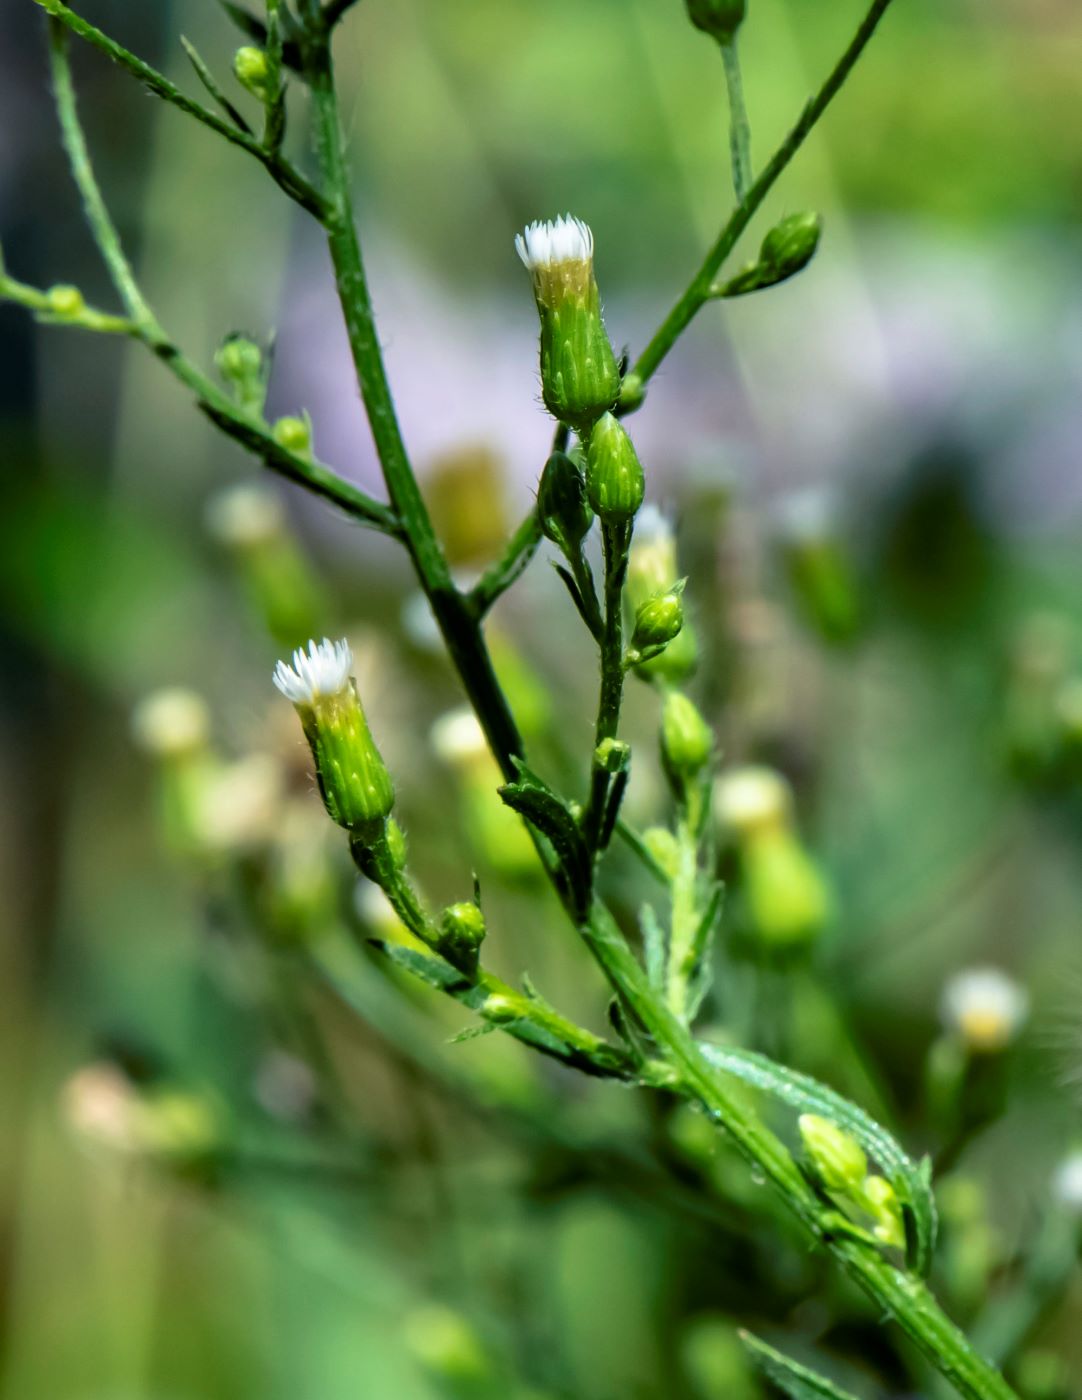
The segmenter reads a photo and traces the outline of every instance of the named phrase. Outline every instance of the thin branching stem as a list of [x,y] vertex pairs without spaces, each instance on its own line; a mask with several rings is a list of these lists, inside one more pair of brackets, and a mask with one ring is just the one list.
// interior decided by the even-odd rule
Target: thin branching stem
[[94,242],[98,247],[130,323],[129,333],[143,343],[197,398],[200,406],[220,428],[264,461],[273,470],[332,502],[355,518],[391,534],[398,534],[398,522],[392,511],[320,463],[290,451],[279,444],[264,421],[241,409],[173,343],[155,316],[141,290],[106,205],[91,164],[85,137],[79,120],[67,51],[67,31],[59,21],[50,19],[49,30],[51,71],[61,135]]
[[735,209],[689,284],[635,363],[626,379],[620,405],[626,413],[641,405],[647,383],[700,309],[712,297],[711,289],[718,271],[783,171],[787,167],[848,77],[892,1],[874,0],[853,39],[817,93],[809,100],[792,129]]
[[319,219],[324,212],[322,199],[309,182],[276,149],[269,149],[253,136],[186,95],[164,75],[77,14],[60,0],[34,0],[57,22],[61,23],[72,33],[94,46],[135,77],[156,95],[197,120],[223,138],[254,156],[289,197]]
[[484,572],[469,594],[471,607],[476,617],[482,618],[501,595],[513,585],[529,565],[542,540],[542,530],[535,505],[530,510],[509,540],[502,554]]

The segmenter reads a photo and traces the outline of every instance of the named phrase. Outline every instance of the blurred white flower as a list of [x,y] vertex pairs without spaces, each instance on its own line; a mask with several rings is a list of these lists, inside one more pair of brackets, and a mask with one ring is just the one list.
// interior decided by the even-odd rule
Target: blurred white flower
[[131,732],[136,743],[146,752],[156,757],[173,757],[199,749],[206,743],[209,732],[209,710],[203,698],[191,690],[180,688],[166,688],[148,695],[134,709],[131,722]]
[[990,1053],[1005,1048],[1021,1030],[1027,1016],[1029,1003],[1026,991],[1006,973],[994,967],[979,967],[962,971],[950,979],[944,987],[941,1003],[941,1017],[946,1028],[959,1036],[971,1050]]

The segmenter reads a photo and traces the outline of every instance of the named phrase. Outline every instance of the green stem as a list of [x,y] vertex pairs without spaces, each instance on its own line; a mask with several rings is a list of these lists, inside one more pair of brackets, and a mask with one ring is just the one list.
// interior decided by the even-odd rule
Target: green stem
[[469,594],[469,603],[474,616],[479,619],[483,617],[501,595],[514,584],[528,566],[539,546],[542,538],[541,526],[535,505],[529,512],[510,539],[502,555],[487,568]]
[[694,958],[701,915],[698,909],[696,896],[698,843],[688,814],[682,811],[677,828],[677,868],[672,882],[670,938],[666,974],[666,992],[669,1008],[682,1023],[687,1023],[688,991],[690,977],[694,969]]
[[751,139],[750,125],[744,100],[742,76],[735,32],[732,37],[720,44],[725,74],[729,114],[729,128],[731,167],[734,189],[738,202],[744,199],[752,180]]
[[323,215],[323,202],[317,191],[277,151],[268,149],[256,138],[187,96],[162,74],[74,12],[60,0],[35,0],[55,21],[98,49],[134,76],[156,95],[202,123],[232,144],[246,151],[258,160],[287,195],[317,218]]
[[[630,523],[602,522],[602,537],[604,558],[603,621],[599,639],[600,665],[600,688],[595,733],[595,752],[605,739],[616,739],[618,732],[625,674],[623,648],[623,590],[627,572],[632,527]],[[583,825],[588,844],[593,852],[597,852],[613,785],[612,774],[595,762],[592,768],[591,789]]]
[[622,397],[622,408],[627,412],[637,408],[642,400],[644,387],[702,306],[710,299],[712,284],[721,266],[780,175],[795,155],[845,81],[869,41],[892,0],[874,0],[853,39],[820,89],[808,102],[791,131],[733,212],[687,288],[639,357],[625,381],[626,392]]
[[696,1100],[725,1131],[754,1170],[771,1182],[805,1229],[894,1320],[967,1400],[1015,1400],[1014,1392],[945,1315],[926,1286],[914,1276],[895,1268],[875,1246],[836,1231],[837,1212],[823,1201],[801,1173],[785,1146],[738,1096],[730,1095],[722,1078],[704,1060],[688,1030],[652,990],[644,972],[604,906],[596,902],[580,932],[624,1005],[628,1007],[656,1042],[669,1074],[656,1077],[657,1086],[683,1093]]
[[358,236],[353,219],[328,34],[324,28],[318,0],[304,0],[303,10],[309,29],[305,60],[313,101],[317,155],[324,183],[326,208],[323,221],[357,378],[388,492],[419,580],[429,600],[452,659],[505,777],[517,777],[513,759],[523,752],[522,741],[495,674],[484,639],[469,600],[456,590],[407,456],[383,362]]
[[223,430],[262,459],[273,470],[332,502],[353,516],[390,534],[398,534],[398,523],[392,511],[334,473],[330,468],[282,448],[262,420],[240,409],[228,395],[191,362],[171,340],[145,300],[123,248],[97,182],[78,115],[67,52],[67,33],[60,22],[51,18],[49,26],[51,72],[62,139],[90,230],[130,321],[128,332],[147,346],[178,380],[194,392],[201,407]]

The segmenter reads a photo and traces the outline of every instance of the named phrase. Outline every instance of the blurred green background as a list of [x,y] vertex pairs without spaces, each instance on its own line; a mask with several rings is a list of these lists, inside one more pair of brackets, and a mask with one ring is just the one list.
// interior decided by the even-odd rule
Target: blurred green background
[[[534,1062],[498,1035],[450,1046],[465,1014],[398,987],[364,954],[353,969],[366,1014],[353,1017],[279,936],[267,948],[248,876],[283,834],[285,799],[304,841],[325,826],[289,712],[269,676],[291,628],[352,635],[373,730],[393,767],[419,878],[434,901],[465,898],[475,869],[486,891],[492,965],[508,978],[528,970],[552,1002],[602,1028],[604,988],[478,794],[491,775],[434,752],[429,730],[462,696],[432,641],[400,552],[289,489],[279,491],[299,553],[294,615],[269,637],[259,566],[206,528],[208,500],[259,472],[138,348],[36,325],[0,307],[1,972],[0,1375],[10,1400],[186,1400],[190,1397],[736,1397],[757,1394],[734,1354],[735,1324],[822,1358],[860,1395],[934,1393],[911,1356],[799,1241],[694,1117]],[[825,218],[821,253],[795,283],[703,313],[659,374],[635,427],[652,500],[673,510],[704,660],[694,692],[720,730],[725,763],[771,762],[794,784],[801,830],[834,891],[831,924],[796,968],[730,947],[708,1022],[828,1080],[895,1124],[914,1150],[940,1153],[960,1224],[948,1225],[937,1284],[963,1321],[1012,1291],[1081,1123],[1082,631],[1081,11],[1071,0],[897,0],[853,78],[752,227],[740,261],[780,214],[813,207]],[[675,0],[362,0],[338,35],[345,123],[381,332],[407,438],[454,559],[468,575],[490,558],[528,504],[551,437],[537,388],[534,308],[511,241],[524,222],[568,209],[591,222],[610,334],[636,352],[692,272],[730,204],[721,63]],[[277,339],[270,409],[312,415],[318,454],[372,491],[380,487],[318,233],[284,203],[256,165],[153,100],[95,53],[75,50],[82,110],[101,179],[156,312],[185,350],[205,366],[230,331]],[[39,12],[30,0],[5,0],[0,17],[0,239],[11,274],[38,285],[69,281],[112,306],[57,145]],[[492,621],[503,673],[543,759],[573,784],[589,754],[595,663],[551,568],[538,559]],[[131,739],[131,709],[152,689],[182,684],[206,697],[220,754],[266,756],[263,789],[236,775],[253,827],[179,854],[162,815],[161,775]],[[857,24],[853,0],[751,0],[742,42],[756,162],[764,161]],[[943,1130],[928,1084],[945,979],[988,962],[1010,971],[1030,997],[1026,1031],[990,1071],[991,1097],[959,1135]],[[186,1086],[237,1148],[220,1171],[155,1170],[86,1148],[79,1114],[108,1113],[116,1063],[136,1082]],[[84,0],[82,12],[193,91],[181,33],[226,81],[237,36],[212,0]],[[1082,1393],[1082,1289],[1065,1271],[1015,1362],[1027,1395]],[[333,924],[362,934],[374,925],[327,830]],[[608,891],[632,926],[643,877],[617,852]],[[643,686],[629,699],[628,730],[649,756],[656,706]],[[641,825],[659,818],[665,796],[641,762],[631,800]],[[304,96],[292,93],[290,145],[306,151]]]

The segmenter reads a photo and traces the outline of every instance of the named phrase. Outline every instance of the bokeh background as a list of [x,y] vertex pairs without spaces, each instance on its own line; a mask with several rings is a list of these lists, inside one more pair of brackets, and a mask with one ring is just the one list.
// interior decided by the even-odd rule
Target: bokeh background
[[[694,1117],[536,1064],[496,1036],[450,1045],[466,1016],[398,986],[365,954],[354,955],[359,1016],[301,966],[293,931],[268,933],[250,873],[303,848],[331,881],[325,918],[357,947],[385,915],[360,898],[312,789],[293,719],[268,682],[283,641],[300,628],[352,635],[373,728],[395,772],[419,878],[435,902],[467,897],[474,868],[486,889],[492,964],[600,1028],[606,996],[491,804],[490,776],[432,725],[462,702],[398,551],[285,487],[291,610],[267,631],[266,573],[207,510],[216,493],[259,474],[139,348],[35,324],[0,307],[0,792],[0,1085],[0,1373],[11,1400],[208,1400],[212,1397],[738,1397],[757,1394],[734,1354],[735,1323],[822,1359],[859,1394],[935,1393],[909,1354],[789,1231]],[[739,253],[750,257],[773,217],[811,207],[824,215],[823,247],[809,270],[782,288],[704,311],[658,375],[635,429],[653,501],[673,511],[704,659],[694,692],[721,731],[725,763],[774,763],[794,784],[802,835],[833,890],[833,918],[797,967],[733,952],[710,1020],[830,1081],[894,1123],[914,1150],[941,1153],[950,1211],[938,1284],[963,1319],[1017,1289],[1020,1263],[1046,1223],[1054,1174],[1081,1126],[1082,706],[1082,460],[1082,14],[1072,0],[898,0],[848,86],[779,186]],[[511,241],[525,221],[569,209],[592,223],[610,334],[635,352],[688,278],[730,204],[720,61],[674,0],[362,0],[338,35],[344,117],[377,310],[405,433],[447,543],[465,576],[482,566],[528,506],[552,434],[537,393],[534,308]],[[75,73],[97,169],[152,304],[172,336],[205,366],[230,331],[276,342],[270,414],[310,412],[319,455],[374,492],[380,488],[318,231],[285,203],[256,166],[77,46]],[[0,6],[0,239],[11,274],[39,286],[68,281],[112,306],[57,144],[39,10],[28,0]],[[595,661],[552,570],[541,557],[493,617],[494,646],[537,753],[573,785],[589,752]],[[1027,991],[1030,1016],[973,1122],[951,1135],[929,1107],[942,985],[961,968],[999,965]],[[756,161],[765,159],[857,23],[854,0],[751,0],[742,42]],[[178,684],[204,695],[227,774],[220,825],[193,851],[163,813],[161,772],[132,739],[131,710],[149,691]],[[181,33],[227,82],[237,36],[213,0],[84,0],[82,12],[194,91]],[[172,1085],[180,1134],[229,1138],[229,1164],[139,1162],[86,1142],[131,1085]],[[1015,1364],[1032,1396],[1077,1393],[1082,1289],[1064,1268]],[[643,877],[617,853],[609,891],[632,925]],[[664,810],[664,791],[643,761],[630,801],[644,826]],[[648,756],[656,704],[637,686],[627,722]],[[304,94],[294,92],[290,144],[306,146]]]

